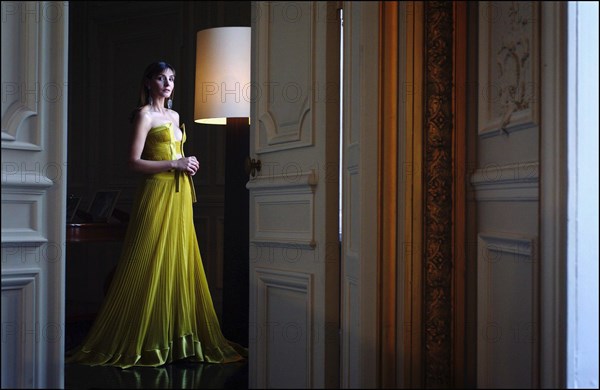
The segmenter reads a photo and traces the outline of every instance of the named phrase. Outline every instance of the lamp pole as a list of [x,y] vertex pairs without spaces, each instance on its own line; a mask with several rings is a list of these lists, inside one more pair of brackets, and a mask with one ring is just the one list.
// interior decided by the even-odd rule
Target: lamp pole
[[222,327],[224,335],[228,338],[243,345],[248,345],[249,255],[249,195],[246,185],[248,178],[245,168],[245,161],[249,151],[249,129],[248,118],[228,118],[226,127],[225,184],[224,231],[223,304],[223,322]]
[[222,331],[227,338],[243,345],[248,345],[249,254],[249,198],[246,186],[248,176],[245,171],[246,159],[249,153],[250,82],[251,32],[250,27],[219,27],[198,31],[196,42],[196,64],[194,117],[196,123],[226,125],[224,224],[223,292]]

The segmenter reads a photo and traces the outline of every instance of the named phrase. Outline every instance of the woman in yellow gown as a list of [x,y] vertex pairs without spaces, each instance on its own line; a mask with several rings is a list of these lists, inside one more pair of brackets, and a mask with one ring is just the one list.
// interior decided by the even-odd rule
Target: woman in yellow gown
[[125,368],[133,366],[160,366],[180,359],[211,363],[225,363],[243,360],[248,356],[246,349],[224,338],[213,305],[204,270],[194,227],[192,203],[196,201],[192,178],[199,166],[196,157],[184,157],[183,146],[186,139],[185,126],[179,127],[179,114],[171,108],[175,76],[173,66],[161,61],[149,65],[144,72],[140,94],[140,107],[133,112],[133,135],[130,153],[130,167],[143,175],[133,206],[121,256],[104,302],[88,334],[81,345],[68,353],[66,362],[93,365],[107,365]]

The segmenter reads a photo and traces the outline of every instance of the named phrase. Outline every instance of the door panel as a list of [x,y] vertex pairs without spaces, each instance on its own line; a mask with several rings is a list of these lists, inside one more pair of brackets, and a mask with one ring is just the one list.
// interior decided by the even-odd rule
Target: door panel
[[253,2],[252,33],[253,54],[252,65],[252,106],[250,155],[263,163],[260,172],[248,182],[250,202],[250,272],[249,381],[251,387],[266,388],[299,387],[338,387],[339,271],[338,235],[339,62],[339,25],[336,2]]
[[476,133],[476,156],[472,166],[476,167],[470,179],[474,192],[476,212],[477,283],[477,387],[535,388],[539,385],[539,265],[539,134],[540,130],[539,109],[540,99],[539,78],[540,66],[539,11],[537,2],[480,2],[479,6],[478,83],[477,97],[478,117]]
[[64,290],[66,195],[67,71],[68,6],[63,2],[2,2],[2,9],[2,388],[63,388],[64,320]]

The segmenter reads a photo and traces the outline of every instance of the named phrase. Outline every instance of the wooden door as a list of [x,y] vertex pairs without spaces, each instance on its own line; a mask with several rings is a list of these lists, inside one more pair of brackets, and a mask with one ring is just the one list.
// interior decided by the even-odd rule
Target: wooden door
[[63,388],[64,336],[64,298],[66,201],[67,87],[68,6],[63,2],[2,2],[2,245],[2,388]]
[[261,161],[261,169],[257,176],[251,177],[247,185],[250,199],[250,244],[249,383],[253,388],[285,388],[338,387],[339,381],[339,256],[338,227],[339,89],[339,24],[337,2],[256,2],[252,10],[252,85],[249,90],[252,96],[250,157]]

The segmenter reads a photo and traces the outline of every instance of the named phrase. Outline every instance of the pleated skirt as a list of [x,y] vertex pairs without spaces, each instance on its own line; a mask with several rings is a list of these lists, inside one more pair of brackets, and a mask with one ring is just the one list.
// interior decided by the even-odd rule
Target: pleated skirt
[[247,357],[247,350],[224,337],[214,308],[203,266],[193,221],[192,198],[192,189],[187,176],[181,175],[178,186],[172,171],[146,176],[140,186],[133,206],[121,255],[105,299],[89,332],[81,345],[67,353],[66,362],[90,365],[109,365],[124,368],[135,366],[160,366],[181,359],[210,363],[225,363],[239,361]]

